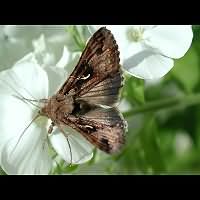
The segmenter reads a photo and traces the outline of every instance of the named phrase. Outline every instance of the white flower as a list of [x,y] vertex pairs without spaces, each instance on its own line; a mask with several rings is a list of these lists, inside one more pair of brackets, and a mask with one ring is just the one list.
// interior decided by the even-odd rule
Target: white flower
[[175,150],[178,156],[185,155],[185,153],[186,153],[191,150],[192,146],[193,146],[193,142],[189,134],[185,132],[180,130],[176,135],[174,142],[174,144]]
[[[22,134],[31,121],[37,114],[38,109],[29,103],[26,103],[16,97],[21,95],[26,98],[31,99],[39,99],[48,98],[49,94],[49,83],[54,83],[53,90],[58,87],[58,81],[64,79],[60,75],[60,73],[55,73],[53,77],[51,68],[47,67],[43,69],[38,64],[33,54],[31,53],[26,56],[15,64],[11,69],[0,72],[0,99],[1,97],[0,110],[1,116],[0,125],[1,129],[0,134],[0,164],[4,171],[9,174],[48,174],[52,167],[52,159],[49,151],[50,147],[48,144],[48,139],[58,155],[68,163],[71,161],[70,149],[66,139],[62,133],[61,134],[57,128],[50,136],[47,133],[48,126],[51,121],[46,118],[40,117],[34,121],[24,134]],[[85,138],[75,131],[70,129],[66,129],[71,147],[72,151],[72,163],[77,164],[83,163],[91,159],[93,155],[92,151],[93,147]],[[59,69],[59,67],[54,67],[54,69]]]
[[[44,67],[55,66],[55,65],[60,68],[65,68],[68,70],[66,71],[71,71],[75,66],[78,62],[79,57],[80,59],[80,53],[82,52],[71,52],[64,44],[63,42],[63,45],[60,45],[60,50],[62,46],[62,53],[63,54],[59,53],[56,55],[55,51],[54,46],[48,44],[48,37],[47,39],[43,33],[37,40],[33,40],[34,54],[40,66]],[[61,57],[62,59],[59,58]]]
[[[38,47],[37,44],[34,47],[33,42],[37,43],[37,40],[41,40],[42,34],[45,41],[46,48],[49,54],[54,54],[50,58],[46,54],[46,62],[50,62],[53,66],[57,63],[62,54],[63,49],[64,45],[66,45],[69,38],[68,34],[66,30],[67,25],[50,25],[46,26],[38,25],[1,25],[0,28],[0,70],[6,69],[14,64],[16,60],[18,60],[25,56],[28,53],[35,50],[36,52]],[[41,42],[38,43],[41,44]]]
[[[120,53],[120,57],[124,68],[132,75],[139,78],[148,79],[155,79],[160,78],[170,71],[174,64],[173,59],[177,59],[183,57],[190,47],[193,38],[193,34],[191,25],[140,25],[119,25],[121,26],[113,25],[108,25],[107,28],[113,33],[119,47]],[[94,26],[97,30],[100,26]],[[91,32],[93,31],[89,26]]]

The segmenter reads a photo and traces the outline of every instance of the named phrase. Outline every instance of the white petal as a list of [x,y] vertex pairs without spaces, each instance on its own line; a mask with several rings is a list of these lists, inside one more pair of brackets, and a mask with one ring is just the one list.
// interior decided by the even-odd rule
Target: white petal
[[[142,43],[144,42],[138,42],[130,41],[130,39],[128,37],[128,33],[129,29],[134,28],[138,28],[142,26],[140,25],[110,25],[106,26],[112,33],[119,47],[120,55],[120,59],[122,63],[127,59],[133,55],[138,53],[146,49],[146,46]],[[142,27],[146,30],[152,29],[151,28],[154,26],[146,26],[148,25]]]
[[158,25],[138,25],[141,27],[146,31],[150,29],[154,28]]
[[45,34],[45,36],[49,38],[51,41],[52,39],[52,42],[56,42],[58,41],[53,41],[53,38],[55,39],[56,37],[59,41],[61,38],[61,40],[66,38],[66,29],[68,25],[44,25],[40,27],[42,28],[41,33]]
[[34,49],[35,53],[41,53],[46,50],[45,36],[42,34],[41,35],[38,39],[33,40],[32,44],[33,44]]
[[40,66],[44,67],[48,66],[55,65],[55,60],[56,60],[55,56],[51,50],[50,51],[47,45],[46,39],[43,33],[38,39],[34,40],[33,40],[32,44],[34,48],[34,54],[37,60],[40,65]]
[[68,49],[67,50],[66,46],[64,46],[63,51],[62,57],[60,59],[56,65],[56,67],[60,68],[64,68],[68,63],[69,61],[70,53]]
[[0,93],[8,94],[12,95],[14,94],[18,96],[19,96],[18,92],[26,98],[33,99],[38,99],[47,98],[48,96],[48,78],[46,73],[41,67],[36,64],[30,53],[29,55],[24,58],[20,61],[16,63],[14,67],[8,70],[6,70],[0,73]]
[[62,56],[56,65],[57,66],[49,66],[44,68],[45,71],[47,72],[49,81],[49,96],[50,96],[54,95],[61,86],[66,80],[68,76],[69,72],[68,74],[65,68],[67,65],[70,60],[71,62],[71,53],[66,49],[68,48],[64,47],[63,54]]
[[191,45],[193,37],[193,33],[192,30],[191,25],[159,25],[154,28],[148,30],[143,34],[145,34],[145,38],[149,38],[149,40],[146,40],[146,44],[158,50],[162,54],[168,57],[175,58],[179,58],[185,55],[186,51],[187,52]]
[[9,37],[18,38],[26,39],[30,40],[34,38],[38,37],[41,31],[41,27],[38,25],[6,25],[4,28],[5,35],[6,33]]
[[128,102],[125,98],[121,100],[119,106],[118,104],[118,109],[122,112],[126,112],[130,110],[131,108],[131,106],[129,102]]
[[[39,62],[43,67],[56,65],[56,63],[58,63],[63,54],[63,49],[65,44],[66,44],[68,37],[66,30],[66,27],[68,26],[62,25],[63,26],[55,25],[50,25],[46,26],[42,26],[42,32],[41,36],[33,41],[33,45],[35,54],[37,55],[37,60],[38,58]],[[65,58],[65,62],[66,60],[68,58]]]
[[[36,114],[33,109],[27,104],[11,96],[1,95],[0,111],[2,120],[0,120],[0,125],[1,129],[0,136],[0,154],[1,166],[6,173],[11,174],[47,174],[51,167],[51,160],[48,155],[47,150],[47,146],[44,145],[44,149],[43,147],[45,136],[46,131],[45,126],[41,126],[34,123],[27,129],[20,140],[19,139],[25,129],[29,124],[33,118]],[[20,142],[17,144],[18,140]]]
[[32,52],[27,54],[24,56],[24,57],[19,60],[20,61],[15,62],[15,65],[25,62],[30,62],[36,64],[37,64],[37,61],[33,53]]
[[81,52],[75,52],[70,54],[68,63],[66,67],[64,68],[66,69],[68,73],[72,73],[72,72],[77,64],[81,56]]
[[[75,131],[69,128],[67,131],[68,137],[72,152],[72,162],[74,164],[80,164],[86,162],[92,158],[93,154],[93,147],[85,138]],[[68,163],[70,163],[71,161],[71,157],[69,145],[66,138],[65,137],[62,133],[60,133],[58,129],[50,136],[50,140],[51,142],[53,147],[60,156]]]
[[87,27],[90,34],[91,35],[92,35],[98,30],[98,26],[94,25],[88,25]]
[[3,40],[5,35],[4,30],[5,25],[0,25],[0,40]]
[[[1,116],[2,120],[0,120],[0,128],[1,126],[0,136],[1,140],[0,141],[0,150],[5,143],[5,141],[6,141],[16,135],[24,129],[27,124],[31,121],[33,113],[32,108],[32,106],[28,106],[28,104],[26,104],[18,99],[13,97],[9,95],[2,95],[1,93],[1,101],[0,108]],[[1,153],[1,149],[0,151]]]
[[[27,134],[20,140],[21,142],[16,146],[18,139],[19,138],[12,139],[6,144],[2,150],[1,162],[1,166],[4,171],[8,174],[47,174],[50,172],[52,165],[52,161],[49,155],[48,154],[48,147],[46,143],[44,141],[44,136],[43,138],[41,137],[43,133],[41,129],[37,127],[30,129],[30,131],[25,133]],[[27,135],[29,134],[29,138]],[[27,137],[25,138],[26,135]]]
[[131,44],[132,43],[128,40],[127,33],[128,28],[130,28],[130,26],[122,25],[109,25],[105,27],[110,30],[114,36],[115,39],[119,47],[120,54],[120,58],[122,61],[128,57],[130,57],[126,55],[128,54],[127,53],[131,54],[129,53],[133,54],[135,52],[129,52],[131,51],[127,50]]
[[54,95],[66,80],[68,76],[68,74],[65,70],[65,69],[60,68],[53,66],[48,66],[50,67],[45,67],[44,69],[48,75],[49,83],[49,96],[50,96]]
[[66,26],[62,28],[63,27],[58,28],[57,30],[57,27],[58,26],[53,27],[55,28],[55,32],[57,31],[57,33],[47,37],[46,35],[46,43],[48,44],[46,44],[48,48],[48,51],[52,53],[55,57],[55,65],[58,62],[61,57],[63,53],[63,49],[66,44],[67,46],[68,39],[69,41],[69,36],[66,31]]
[[37,27],[39,26],[32,26],[6,25],[2,27],[1,26],[0,41],[1,44],[0,49],[0,65],[2,69],[5,69],[13,65],[16,60],[18,60],[26,54],[31,51],[32,51],[32,47],[31,42],[33,37],[37,37],[38,33],[39,33]]
[[49,159],[46,150],[41,150],[41,129],[33,124],[25,133],[21,140],[20,145],[17,145],[15,152],[11,155],[11,151],[13,151],[15,144],[25,128],[26,128],[36,114],[34,113],[35,107],[22,101],[12,95],[17,95],[19,98],[21,94],[26,98],[37,99],[46,98],[48,94],[48,78],[46,72],[41,69],[35,62],[34,58],[31,53],[21,60],[17,62],[15,66],[9,70],[4,71],[0,73],[0,89],[1,99],[0,110],[2,119],[0,122],[1,131],[0,134],[0,155],[2,168],[8,173],[47,173],[50,168]]
[[123,66],[127,71],[127,72],[136,77],[144,79],[156,79],[160,78],[170,71],[170,70],[173,66],[174,63],[172,59],[168,58],[156,53],[149,51],[146,50],[135,55],[126,60],[125,61]]
[[26,54],[31,51],[31,47],[29,47],[27,46],[25,41],[24,40],[8,39],[4,38],[4,39],[0,41],[1,45],[0,46],[0,70],[6,69],[13,65],[15,62],[21,58]]

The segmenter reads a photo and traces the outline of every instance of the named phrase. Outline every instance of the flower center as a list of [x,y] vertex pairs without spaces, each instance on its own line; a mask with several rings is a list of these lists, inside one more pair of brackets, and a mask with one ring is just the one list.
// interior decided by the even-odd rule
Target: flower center
[[143,38],[144,28],[140,26],[141,27],[130,27],[127,31],[127,37],[129,41],[134,42],[139,42],[143,40]]

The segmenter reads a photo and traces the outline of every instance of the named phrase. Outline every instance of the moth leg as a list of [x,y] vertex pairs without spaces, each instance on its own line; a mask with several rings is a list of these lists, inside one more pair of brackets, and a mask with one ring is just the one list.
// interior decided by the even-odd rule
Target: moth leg
[[57,126],[62,133],[63,133],[66,138],[67,142],[69,146],[70,152],[70,163],[69,165],[71,168],[72,164],[72,151],[70,142],[68,137],[69,135],[70,134],[66,134],[62,127],[63,126],[58,125]]
[[46,142],[47,142],[49,146],[48,134],[44,139],[43,142],[42,149],[44,150]]
[[51,125],[50,125],[48,130],[48,134],[51,134],[55,125],[55,123],[53,122],[51,122]]
[[[55,125],[57,126],[59,130],[63,133],[67,140],[68,146],[69,144],[70,154],[70,166],[72,166],[72,155],[71,144],[70,144],[68,136],[71,134],[66,134],[62,127],[60,125],[56,124],[53,122],[51,122],[51,126],[50,124],[48,131],[48,134],[51,134]],[[48,136],[47,137],[48,139]]]
[[53,123],[52,121],[50,127],[49,125],[48,133],[44,140],[43,144],[43,148],[44,150],[44,146],[46,141],[49,142],[48,138],[48,134],[51,134],[55,125],[54,121]]

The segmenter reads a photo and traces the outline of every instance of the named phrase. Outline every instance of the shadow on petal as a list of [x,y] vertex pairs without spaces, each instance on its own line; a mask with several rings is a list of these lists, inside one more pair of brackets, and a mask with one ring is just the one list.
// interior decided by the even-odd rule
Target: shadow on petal
[[126,60],[125,61],[123,65],[125,69],[129,73],[133,76],[144,79],[158,79],[162,77],[170,71],[174,64],[174,61],[170,58],[164,56],[153,51],[145,50],[141,52],[135,55],[134,55]]
[[[72,153],[72,164],[81,164],[86,162],[90,160],[93,156],[93,145],[92,145],[80,134],[76,131],[66,126],[65,131],[68,136],[68,137],[70,144]],[[56,129],[52,135],[50,136],[50,140],[53,147],[56,151],[62,158],[64,160],[68,163],[70,163],[71,161],[71,157],[69,145],[66,138],[59,130],[60,129]]]
[[134,67],[136,67],[147,58],[155,54],[154,53],[154,52],[147,50],[145,50],[136,54],[124,61],[124,66],[126,66],[126,70],[128,70]]

